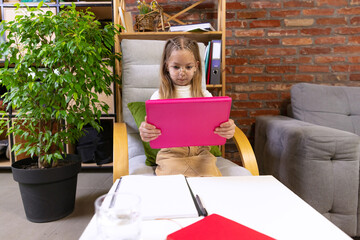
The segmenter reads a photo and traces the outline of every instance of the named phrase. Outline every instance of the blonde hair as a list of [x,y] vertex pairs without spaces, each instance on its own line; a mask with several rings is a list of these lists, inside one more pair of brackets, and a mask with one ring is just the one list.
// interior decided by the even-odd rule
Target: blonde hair
[[167,65],[168,60],[171,55],[173,51],[182,50],[187,50],[191,52],[194,56],[196,62],[198,62],[196,71],[191,82],[191,89],[190,87],[192,97],[203,97],[202,86],[201,88],[202,75],[202,71],[200,55],[199,49],[198,45],[196,41],[182,36],[180,36],[167,40],[164,49],[160,69],[161,81],[159,91],[160,98],[165,99],[176,98],[175,86],[170,76]]

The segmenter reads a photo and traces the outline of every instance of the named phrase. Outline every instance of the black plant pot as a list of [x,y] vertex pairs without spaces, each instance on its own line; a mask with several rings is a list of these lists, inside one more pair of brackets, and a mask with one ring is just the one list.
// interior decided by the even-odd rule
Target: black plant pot
[[22,165],[37,161],[34,159],[29,158],[14,162],[12,165],[13,179],[18,182],[23,203],[27,219],[30,221],[39,223],[53,221],[63,218],[73,212],[75,203],[77,180],[77,176],[81,168],[81,159],[76,155],[67,155],[66,160],[72,161],[72,163],[68,165],[54,168],[42,169],[23,169]]

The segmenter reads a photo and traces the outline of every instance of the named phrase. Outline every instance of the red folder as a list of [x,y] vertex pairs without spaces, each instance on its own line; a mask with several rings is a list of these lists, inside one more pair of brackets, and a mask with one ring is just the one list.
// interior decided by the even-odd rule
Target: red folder
[[216,214],[211,214],[203,219],[177,231],[168,235],[166,240],[241,240],[266,240],[275,239],[270,237],[236,222]]

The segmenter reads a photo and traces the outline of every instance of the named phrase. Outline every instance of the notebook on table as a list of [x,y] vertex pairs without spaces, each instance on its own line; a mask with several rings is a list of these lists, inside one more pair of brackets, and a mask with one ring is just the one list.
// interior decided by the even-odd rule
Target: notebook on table
[[161,130],[161,135],[156,139],[150,142],[150,147],[155,148],[183,147],[188,146],[204,146],[221,145],[225,144],[226,139],[214,133],[215,128],[220,126],[221,123],[228,121],[231,107],[231,97],[204,97],[202,98],[190,98],[170,99],[150,100],[146,101],[147,122],[154,125]]

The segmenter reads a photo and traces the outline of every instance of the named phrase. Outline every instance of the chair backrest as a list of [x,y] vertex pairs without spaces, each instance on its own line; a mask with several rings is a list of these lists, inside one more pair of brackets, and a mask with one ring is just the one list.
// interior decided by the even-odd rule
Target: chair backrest
[[330,127],[354,133],[360,136],[360,87],[330,86],[305,83],[299,83],[291,87],[291,99],[292,113],[294,118],[300,120],[323,126]]
[[[123,121],[127,124],[127,128],[129,137],[129,158],[143,153],[143,148],[139,136],[137,127],[127,105],[132,102],[143,102],[149,99],[154,92],[159,88],[160,82],[160,64],[163,51],[166,41],[160,40],[140,40],[124,39],[121,41],[122,61],[122,111]],[[203,43],[199,43],[200,54],[202,61],[202,68],[204,73],[204,62],[205,46]],[[203,73],[203,86],[205,89],[205,77]]]

